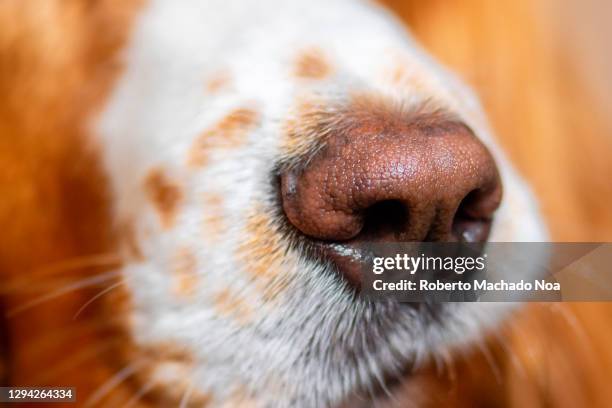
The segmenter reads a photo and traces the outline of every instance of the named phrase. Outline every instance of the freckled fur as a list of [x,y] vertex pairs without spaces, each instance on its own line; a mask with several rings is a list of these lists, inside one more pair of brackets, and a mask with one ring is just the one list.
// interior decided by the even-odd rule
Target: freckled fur
[[223,196],[217,193],[211,192],[203,195],[203,231],[205,240],[209,240],[214,241],[220,238],[223,234],[227,232],[227,225],[225,221],[226,214]]
[[197,269],[198,267],[196,258],[191,250],[183,247],[178,250],[175,255],[173,271],[175,282],[173,286],[173,289],[177,296],[184,297],[191,297],[195,291],[195,287],[200,283],[197,274]]
[[[108,157],[106,164],[118,198],[115,214],[138,212],[139,227],[155,231],[142,245],[147,261],[125,267],[137,307],[135,332],[136,342],[173,341],[192,350],[195,360],[192,380],[201,389],[213,391],[217,402],[230,397],[237,381],[246,386],[246,392],[262,406],[324,406],[344,400],[352,390],[372,387],[382,375],[399,369],[400,362],[421,361],[436,350],[477,336],[484,326],[493,325],[503,314],[504,306],[463,305],[447,311],[442,326],[432,324],[426,314],[406,314],[399,320],[392,318],[397,312],[391,305],[372,306],[355,300],[329,266],[303,259],[298,248],[289,247],[270,180],[279,161],[311,148],[316,134],[301,134],[307,115],[330,114],[330,107],[345,106],[355,94],[376,95],[409,111],[429,101],[465,121],[501,161],[503,175],[518,203],[523,206],[524,235],[493,234],[504,239],[539,238],[544,237],[531,196],[502,155],[482,118],[465,113],[478,108],[475,98],[456,80],[426,56],[389,15],[375,7],[358,2],[325,3],[326,14],[321,15],[314,4],[273,5],[251,6],[242,3],[238,9],[252,17],[253,25],[240,23],[240,30],[231,30],[237,17],[229,6],[219,4],[214,18],[195,2],[188,7],[153,1],[140,20],[127,55],[128,69],[96,125]],[[172,229],[160,230],[150,223],[154,217],[138,204],[138,196],[129,187],[131,174],[138,174],[148,167],[165,168],[184,188],[183,205]],[[205,276],[207,284],[197,288],[192,301],[179,303],[164,291],[170,279],[166,267],[172,255],[169,244],[176,242],[194,248],[199,274]],[[320,43],[321,53],[333,61],[334,81],[294,81],[296,51]],[[222,195],[227,232],[222,240],[203,243],[201,231],[207,192]],[[246,324],[235,329],[235,316],[225,316],[213,306],[220,292],[247,299],[253,311]],[[411,94],[409,86],[400,90],[387,73],[400,61],[423,85],[423,92]],[[161,36],[175,57],[172,65],[159,63],[152,79],[142,75],[153,53],[162,52],[150,40]],[[232,86],[214,95],[204,93],[201,84],[221,68],[232,74]],[[498,220],[511,219],[516,209],[501,209]],[[347,20],[352,28],[341,35],[333,30]],[[263,24],[268,32],[283,32],[282,36],[257,35]],[[366,342],[360,334],[369,330],[380,334]],[[130,145],[139,147],[138,153],[125,144],[124,134],[130,134]],[[272,395],[271,389],[282,388],[282,395]],[[223,53],[216,46],[225,37]]]
[[[0,139],[0,156],[6,180],[0,212],[4,233],[0,253],[3,274],[26,271],[21,283],[33,281],[41,267],[64,259],[128,247],[126,259],[105,266],[77,267],[60,281],[38,281],[54,287],[104,269],[119,268],[126,285],[97,300],[82,313],[86,318],[119,315],[127,321],[108,328],[84,325],[59,335],[55,329],[70,322],[72,314],[102,288],[86,290],[26,314],[38,332],[11,321],[11,331],[23,347],[15,361],[37,361],[37,367],[52,366],[66,343],[98,344],[100,338],[114,337],[121,340],[102,354],[97,364],[76,364],[61,375],[77,380],[83,367],[90,368],[81,388],[87,395],[150,345],[167,344],[189,354],[190,369],[185,371],[159,357],[102,400],[108,405],[122,405],[151,377],[160,381],[138,404],[176,403],[187,386],[171,387],[183,381],[194,385],[193,401],[214,406],[237,406],[236,398],[252,406],[325,406],[340,401],[354,390],[375,386],[378,376],[398,370],[401,362],[422,362],[430,354],[481,337],[484,327],[495,326],[506,313],[502,305],[465,305],[446,311],[438,324],[425,313],[398,316],[392,305],[372,306],[354,300],[329,267],[303,258],[299,248],[290,247],[270,182],[280,161],[300,158],[322,140],[321,129],[312,127],[356,94],[378,95],[391,106],[411,111],[427,102],[464,120],[492,150],[500,164],[507,197],[494,226],[492,240],[540,240],[546,237],[533,197],[495,141],[474,95],[425,54],[392,17],[371,4],[359,2],[250,3],[212,0],[208,2],[147,2],[132,27],[128,9],[91,20],[82,8],[53,3],[18,14],[0,8],[3,61],[17,61],[21,71],[13,72],[13,64],[1,65],[0,86],[5,97],[0,106],[0,132],[20,137]],[[189,248],[189,276],[206,285],[189,285],[191,295],[180,298],[174,291],[177,251],[179,247]],[[296,76],[296,55],[316,43],[328,69],[321,69],[320,59]],[[95,65],[115,48],[122,48],[121,59],[101,68]],[[238,308],[233,298],[246,300],[249,318],[236,326]],[[14,306],[35,296],[25,293],[3,297],[3,302]],[[11,367],[17,381],[28,377],[26,365]],[[537,367],[527,367],[532,386],[541,375]],[[12,23],[17,15],[30,17],[26,28]],[[224,314],[215,308],[215,296],[224,295]],[[219,229],[217,239],[205,240],[202,231]],[[51,335],[35,346],[32,333]],[[112,31],[98,21],[122,21]],[[376,333],[370,342],[359,336],[366,331]],[[220,214],[211,225],[207,208]],[[519,338],[511,338],[521,350],[528,349]],[[562,191],[565,198],[574,200],[571,189]],[[537,359],[547,354],[539,344]],[[229,83],[215,76],[226,72]],[[505,116],[507,109],[497,109],[496,116]],[[535,53],[526,60],[537,61],[541,54]],[[160,169],[147,185],[152,169]],[[511,122],[506,132],[517,131]]]
[[207,93],[213,94],[219,92],[231,85],[231,77],[229,73],[225,71],[220,71],[212,75],[207,81],[205,89]]
[[198,138],[191,149],[188,160],[189,165],[193,167],[201,167],[206,164],[208,155],[210,150],[221,149],[230,149],[239,147],[245,140],[249,132],[256,124],[258,116],[257,112],[250,108],[246,107],[234,109],[217,122],[214,127],[203,132]]
[[254,312],[248,302],[248,299],[243,298],[239,295],[233,293],[228,290],[223,290],[216,295],[214,301],[216,310],[221,316],[228,317],[235,320],[241,324],[246,324]]
[[304,51],[297,57],[295,65],[295,75],[299,78],[303,79],[318,80],[323,79],[331,74],[333,70],[323,53],[319,48],[311,48]]
[[175,218],[177,209],[182,197],[182,193],[179,186],[169,179],[162,169],[153,169],[147,176],[144,182],[144,190],[158,213],[160,219],[162,224],[165,228],[171,227]]

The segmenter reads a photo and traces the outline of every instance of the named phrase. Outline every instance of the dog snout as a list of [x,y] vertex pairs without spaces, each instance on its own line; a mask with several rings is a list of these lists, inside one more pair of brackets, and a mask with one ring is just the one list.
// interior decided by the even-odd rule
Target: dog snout
[[432,114],[409,118],[375,113],[362,113],[351,116],[350,111],[343,125],[328,133],[322,148],[301,168],[281,171],[281,195],[283,209],[290,223],[305,235],[318,240],[338,242],[359,239],[399,241],[455,241],[486,242],[493,213],[500,203],[502,190],[498,170],[491,154],[467,126],[458,120]]

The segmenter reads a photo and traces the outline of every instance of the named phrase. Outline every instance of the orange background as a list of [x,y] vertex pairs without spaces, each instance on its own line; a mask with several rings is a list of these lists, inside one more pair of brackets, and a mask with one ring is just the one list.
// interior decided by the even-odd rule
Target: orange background
[[[414,1],[388,0],[383,2],[401,17],[427,50],[465,79],[480,96],[494,129],[512,160],[535,190],[554,241],[612,241],[612,47],[609,40],[612,36],[612,3],[598,0],[524,0],[502,1],[480,0],[440,0]],[[417,383],[419,390],[431,397],[431,406],[492,407],[606,407],[612,405],[612,303],[563,303],[559,304],[532,304],[523,309],[485,343],[451,356],[446,363],[424,371]],[[412,398],[407,391],[406,402]]]
[[609,40],[612,36],[609,19],[612,14],[612,3],[598,0],[524,0],[502,1],[478,0],[439,0],[417,1],[387,0],[386,4],[402,18],[425,47],[476,89],[505,150],[536,191],[554,241],[612,241],[612,47]]

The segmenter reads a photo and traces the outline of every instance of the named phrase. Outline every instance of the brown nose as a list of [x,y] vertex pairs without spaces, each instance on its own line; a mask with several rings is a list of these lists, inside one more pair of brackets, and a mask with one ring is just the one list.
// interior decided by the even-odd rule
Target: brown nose
[[464,124],[454,120],[432,117],[409,120],[370,117],[350,121],[329,134],[322,143],[322,148],[300,169],[285,170],[281,174],[282,205],[290,222],[305,235],[326,241],[344,241],[359,237],[368,239],[400,241],[457,241],[479,242],[487,239],[491,217],[501,201],[501,186],[498,172],[491,154]]

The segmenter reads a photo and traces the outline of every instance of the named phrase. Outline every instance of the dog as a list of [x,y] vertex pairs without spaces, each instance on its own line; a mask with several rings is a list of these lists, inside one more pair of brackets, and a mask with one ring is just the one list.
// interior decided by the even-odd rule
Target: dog
[[449,350],[479,341],[486,330],[496,328],[512,308],[507,304],[451,304],[413,309],[390,303],[372,304],[354,295],[354,274],[344,253],[363,236],[409,240],[544,241],[549,238],[534,195],[498,145],[476,96],[466,85],[430,57],[392,14],[377,4],[359,1],[312,2],[128,1],[50,1],[42,4],[8,1],[0,7],[2,30],[0,87],[6,97],[1,107],[2,167],[9,183],[3,183],[1,269],[9,285],[2,298],[5,320],[8,382],[17,385],[75,386],[81,406],[288,406],[315,407],[420,405],[428,396],[414,389],[395,400],[393,384],[404,381],[426,358],[442,359]]

